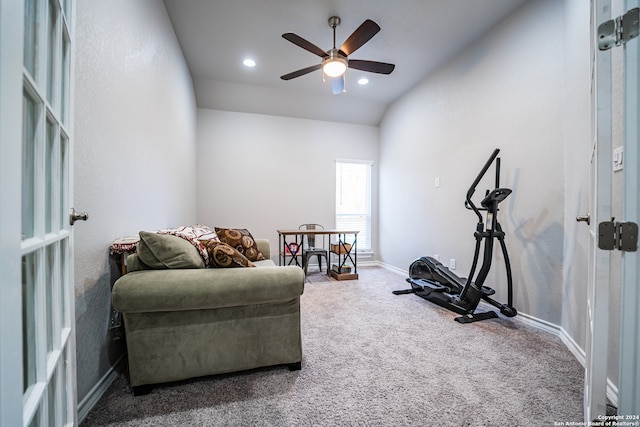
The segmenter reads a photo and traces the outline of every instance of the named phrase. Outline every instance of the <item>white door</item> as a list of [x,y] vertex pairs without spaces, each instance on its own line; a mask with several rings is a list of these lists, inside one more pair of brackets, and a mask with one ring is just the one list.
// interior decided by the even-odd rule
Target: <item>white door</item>
[[[596,139],[591,160],[591,206],[592,212],[589,290],[588,295],[588,316],[585,375],[585,421],[593,420],[606,413],[606,395],[608,339],[607,334],[609,317],[607,311],[609,299],[610,252],[597,249],[597,224],[611,219],[612,147],[612,113],[611,50],[595,51],[595,95],[594,110]],[[640,278],[640,265],[638,252],[624,252],[623,256],[622,287],[619,358],[620,370],[618,378],[618,415],[640,416],[640,292],[638,285]],[[625,142],[624,147],[624,217],[615,221],[639,223],[640,201],[638,195],[640,180],[638,176],[638,166],[640,162],[638,125],[640,121],[638,106],[640,92],[638,80],[640,50],[637,37],[617,49],[624,49]],[[594,33],[599,25],[617,17],[611,16],[611,0],[596,0],[594,12]],[[638,0],[626,0],[625,11],[638,6]],[[594,43],[597,47],[597,40],[593,37]],[[640,421],[636,418],[628,422]]]
[[[640,256],[637,251],[623,253],[623,271],[620,335],[620,369],[618,389],[618,413],[630,416],[640,416]],[[625,46],[625,104],[624,187],[624,220],[640,224],[640,198],[638,194],[640,179],[638,168],[640,161],[640,111],[638,107],[640,96],[640,41],[636,38],[627,42]],[[640,0],[627,0],[625,10],[640,7]]]
[[611,70],[611,51],[599,51],[596,46],[597,25],[611,19],[611,0],[595,0],[592,16],[592,56],[593,60],[592,75],[592,116],[594,121],[593,140],[590,161],[590,217],[589,234],[590,238],[589,257],[589,272],[587,296],[587,316],[585,376],[584,393],[584,417],[587,422],[596,419],[598,415],[606,415],[606,395],[607,375],[609,283],[610,253],[597,249],[598,223],[611,220],[611,155],[612,139]]
[[72,235],[69,218],[71,200],[72,132],[71,92],[72,80],[73,0],[0,0],[0,45],[2,49],[2,61],[0,65],[0,87],[1,91],[0,117],[3,156],[0,183],[2,202],[0,217],[3,246],[3,271],[6,266],[7,276],[3,280],[1,336],[2,340],[0,388],[2,392],[0,425],[49,426],[73,425],[77,424],[75,384],[75,348]]

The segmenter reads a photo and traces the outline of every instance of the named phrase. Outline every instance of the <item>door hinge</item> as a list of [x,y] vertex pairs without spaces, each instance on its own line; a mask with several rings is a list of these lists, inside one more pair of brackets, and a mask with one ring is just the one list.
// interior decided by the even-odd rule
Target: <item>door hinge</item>
[[598,241],[598,248],[605,250],[612,250],[616,249],[628,252],[635,252],[637,249],[638,225],[632,222],[615,222],[613,217],[612,220],[607,222],[601,222],[598,226],[598,232],[599,236]]
[[598,30],[598,49],[603,51],[622,44],[638,36],[640,25],[639,21],[640,15],[640,8],[635,8],[628,11],[623,15],[611,20],[609,20],[599,25]]

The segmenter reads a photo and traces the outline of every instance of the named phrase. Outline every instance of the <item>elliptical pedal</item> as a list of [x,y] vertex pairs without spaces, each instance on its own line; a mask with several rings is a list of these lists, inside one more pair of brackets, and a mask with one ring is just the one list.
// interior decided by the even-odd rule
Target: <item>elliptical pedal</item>
[[423,279],[419,279],[407,278],[406,280],[413,285],[421,286],[422,290],[427,290],[427,289],[432,292],[450,292],[450,288],[443,285],[437,284],[427,281]]

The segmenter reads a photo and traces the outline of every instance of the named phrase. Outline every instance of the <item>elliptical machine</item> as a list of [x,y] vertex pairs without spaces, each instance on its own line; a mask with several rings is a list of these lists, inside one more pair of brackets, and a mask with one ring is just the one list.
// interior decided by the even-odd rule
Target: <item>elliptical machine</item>
[[[407,282],[411,284],[412,289],[393,291],[396,295],[413,293],[438,305],[462,315],[454,319],[462,324],[498,317],[494,310],[480,313],[474,312],[482,299],[499,309],[502,314],[508,317],[516,316],[517,312],[512,303],[512,276],[510,263],[504,239],[505,235],[497,219],[498,205],[510,195],[513,190],[499,187],[500,166],[499,149],[495,149],[467,192],[465,206],[477,215],[478,221],[474,235],[476,242],[472,265],[468,278],[460,278],[441,263],[433,257],[424,256],[411,263]],[[491,298],[496,290],[483,285],[491,267],[494,239],[499,241],[505,261],[507,280],[508,301],[505,305]],[[488,191],[480,203],[481,207],[477,207],[471,199],[480,181],[495,160],[496,164],[495,173],[495,189]],[[473,279],[479,259],[481,243],[484,242],[483,261],[477,276],[474,281]],[[486,212],[486,221],[481,212]]]

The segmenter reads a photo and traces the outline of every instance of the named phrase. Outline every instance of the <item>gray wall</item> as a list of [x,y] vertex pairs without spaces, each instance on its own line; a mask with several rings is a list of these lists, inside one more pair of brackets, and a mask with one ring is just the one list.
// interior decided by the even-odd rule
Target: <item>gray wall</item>
[[[515,306],[523,312],[557,325],[561,323],[564,225],[564,139],[563,132],[564,90],[563,3],[555,1],[531,1],[487,35],[426,79],[389,109],[381,125],[380,216],[380,235],[381,261],[406,271],[412,260],[421,255],[439,254],[444,261],[455,258],[460,276],[466,276],[472,262],[476,217],[464,208],[463,203],[467,189],[494,148],[501,148],[502,168],[501,184],[515,191],[501,206],[500,219],[505,230],[514,276]],[[498,252],[488,282],[496,287],[498,300],[505,300],[504,264]],[[479,196],[494,185],[491,174],[478,188]],[[433,187],[435,177],[440,178],[440,188]]]
[[[198,109],[197,121],[198,159],[197,164],[198,178],[197,183],[198,199],[197,216],[200,223],[212,226],[248,228],[255,237],[269,238],[272,244],[272,255],[276,256],[278,236],[275,230],[296,228],[302,223],[321,223],[327,228],[335,227],[335,158],[373,160],[372,180],[373,218],[377,218],[377,213],[378,127],[243,113]],[[373,223],[372,242],[376,241],[376,223]]]
[[82,400],[106,373],[121,353],[121,347],[111,342],[107,334],[110,305],[110,283],[109,246],[114,239],[147,230],[192,223],[196,220],[195,128],[196,108],[190,76],[163,4],[155,0],[117,1],[83,0],[77,3],[77,31],[75,85],[75,125],[74,174],[75,208],[90,212],[90,221],[74,226],[78,400]]

